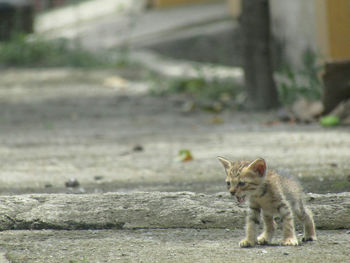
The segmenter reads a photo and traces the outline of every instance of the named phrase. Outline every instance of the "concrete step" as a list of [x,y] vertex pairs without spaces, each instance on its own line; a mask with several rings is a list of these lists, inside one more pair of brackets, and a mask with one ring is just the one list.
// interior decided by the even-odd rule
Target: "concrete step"
[[[0,217],[0,230],[47,229],[69,230],[90,229],[152,229],[175,228],[193,228],[200,229],[215,228],[244,229],[246,204],[238,205],[226,192],[209,195],[190,192],[135,192],[133,193],[114,193],[81,195],[63,194],[40,194],[9,196],[1,196],[0,201],[2,213]],[[318,229],[350,229],[350,193],[340,193],[338,194],[308,194],[306,202],[309,208],[313,211],[315,223]]]

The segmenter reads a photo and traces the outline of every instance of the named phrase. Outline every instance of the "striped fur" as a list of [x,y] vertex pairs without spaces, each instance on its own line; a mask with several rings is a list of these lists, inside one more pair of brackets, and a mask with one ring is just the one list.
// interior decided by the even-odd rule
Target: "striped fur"
[[[226,181],[227,187],[232,196],[236,197],[238,202],[244,202],[247,198],[249,201],[249,212],[247,217],[246,230],[246,238],[239,243],[240,247],[250,247],[256,244],[265,245],[271,243],[275,227],[274,216],[279,216],[283,223],[283,245],[288,245],[295,246],[299,244],[295,234],[294,221],[295,216],[304,224],[304,234],[303,241],[312,241],[317,239],[316,236],[315,227],[311,211],[306,208],[304,204],[302,191],[300,186],[295,180],[288,176],[282,175],[273,170],[267,170],[265,159],[259,158],[254,161],[242,161],[232,162],[222,157],[218,157],[219,161],[223,164],[226,174]],[[260,236],[256,237],[256,227],[260,222],[261,214],[264,222],[264,231]]]

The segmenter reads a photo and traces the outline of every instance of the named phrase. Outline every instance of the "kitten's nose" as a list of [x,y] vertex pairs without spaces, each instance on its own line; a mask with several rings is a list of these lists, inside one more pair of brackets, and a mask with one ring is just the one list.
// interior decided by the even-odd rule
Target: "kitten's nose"
[[230,190],[230,193],[233,197],[235,195],[235,191],[234,190]]

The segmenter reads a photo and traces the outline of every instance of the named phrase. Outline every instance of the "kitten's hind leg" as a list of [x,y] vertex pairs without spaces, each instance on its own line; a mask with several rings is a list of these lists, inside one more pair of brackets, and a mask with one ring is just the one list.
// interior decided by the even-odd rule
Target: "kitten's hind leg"
[[296,246],[299,244],[295,234],[293,215],[293,214],[291,210],[288,205],[284,204],[282,204],[279,209],[282,217],[283,227],[283,233],[284,239],[282,244],[285,245],[292,246]]
[[272,215],[269,215],[263,214],[264,224],[264,232],[257,238],[258,244],[263,245],[265,245],[271,243],[272,238],[275,230],[275,223]]
[[296,211],[298,212],[296,213],[300,221],[303,223],[304,227],[304,236],[302,240],[302,241],[306,242],[307,241],[313,241],[317,240],[315,228],[315,225],[313,219],[312,212],[306,208],[302,202],[300,204],[300,210]]

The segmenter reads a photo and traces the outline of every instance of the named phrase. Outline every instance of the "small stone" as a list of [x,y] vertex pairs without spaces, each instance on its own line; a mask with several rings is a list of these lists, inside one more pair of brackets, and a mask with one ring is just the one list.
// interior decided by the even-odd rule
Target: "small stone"
[[314,201],[316,199],[312,196],[309,196],[309,201]]
[[289,253],[288,252],[284,252],[283,255],[289,255]]
[[75,188],[79,186],[80,184],[76,178],[70,178],[69,180],[65,182],[65,186],[69,188]]
[[99,175],[95,176],[94,175],[94,180],[98,181],[104,179],[104,177]]
[[225,230],[226,232],[230,232],[230,229],[226,228]]
[[144,150],[143,146],[138,144],[134,146],[133,149],[134,152],[140,152]]
[[261,251],[262,254],[267,254],[268,252],[268,251],[264,249],[262,250]]
[[282,108],[278,110],[277,114],[277,118],[282,122],[289,122],[293,120],[292,115],[284,108]]
[[189,113],[194,111],[196,107],[196,103],[192,101],[187,101],[189,102],[186,102],[182,105],[181,110],[182,113]]

